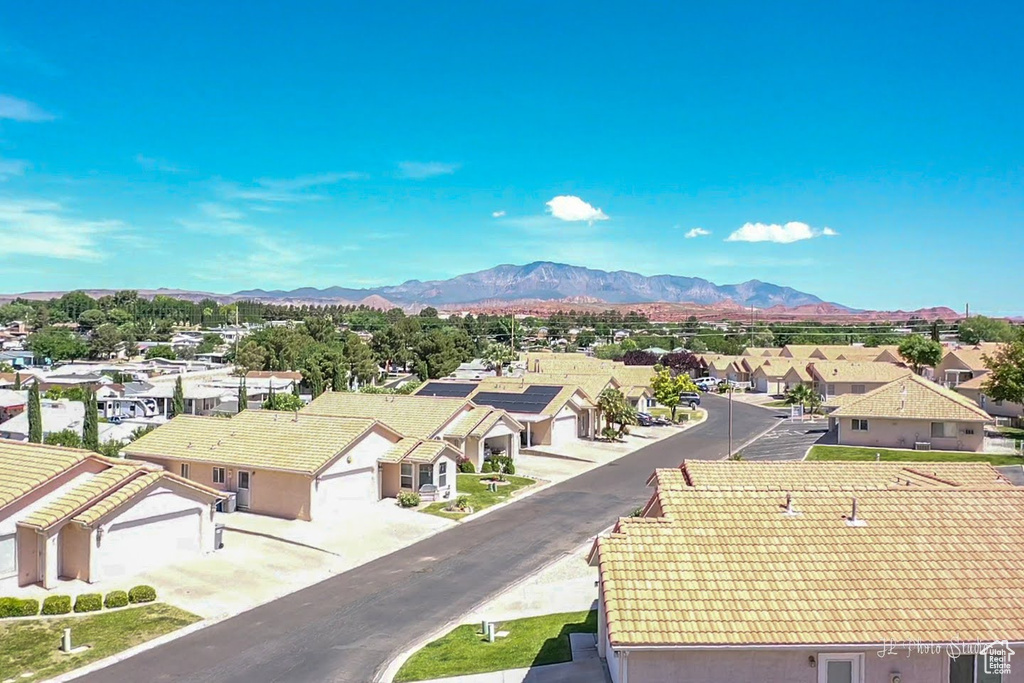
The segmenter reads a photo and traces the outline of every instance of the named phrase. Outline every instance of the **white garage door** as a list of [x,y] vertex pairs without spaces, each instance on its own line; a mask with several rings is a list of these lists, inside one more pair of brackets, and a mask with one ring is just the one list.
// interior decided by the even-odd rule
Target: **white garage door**
[[199,510],[187,510],[113,524],[102,537],[99,549],[99,563],[103,579],[136,572],[142,569],[189,559],[202,553],[200,536],[201,520]]
[[0,535],[0,579],[16,575],[17,571],[17,564],[16,560],[17,556],[16,534]]
[[318,499],[322,507],[344,506],[353,502],[370,502],[378,500],[378,494],[374,467],[369,467],[325,475],[321,478],[318,484]]
[[577,420],[575,416],[569,416],[556,419],[553,423],[552,432],[552,444],[555,445],[567,443],[577,438]]

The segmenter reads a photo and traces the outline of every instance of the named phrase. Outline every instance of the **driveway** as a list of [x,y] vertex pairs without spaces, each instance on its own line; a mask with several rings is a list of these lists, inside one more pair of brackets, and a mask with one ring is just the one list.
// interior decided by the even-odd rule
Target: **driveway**
[[830,443],[832,435],[827,433],[827,420],[816,420],[812,422],[793,421],[788,419],[779,423],[777,427],[753,443],[742,449],[743,460],[801,460],[809,448],[816,443]]
[[[703,401],[710,414],[705,423],[544,490],[505,507],[315,585],[130,658],[79,679],[88,682],[169,681],[192,683],[323,683],[366,683],[373,681],[390,658],[457,620],[517,580],[568,554],[635,507],[648,501],[651,492],[644,484],[655,467],[677,467],[683,459],[722,459],[727,453],[728,418],[724,399],[709,396]],[[738,445],[770,428],[777,419],[768,411],[756,406],[734,405],[734,438]],[[337,524],[363,524],[363,519],[344,519]],[[246,590],[245,579],[237,581],[236,590]]]

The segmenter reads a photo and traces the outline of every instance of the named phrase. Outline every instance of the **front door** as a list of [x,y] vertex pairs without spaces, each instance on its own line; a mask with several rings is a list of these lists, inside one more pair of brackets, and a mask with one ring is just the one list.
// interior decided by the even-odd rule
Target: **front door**
[[236,502],[239,508],[244,509],[248,509],[250,505],[251,486],[250,485],[250,473],[247,471],[238,471],[237,499]]

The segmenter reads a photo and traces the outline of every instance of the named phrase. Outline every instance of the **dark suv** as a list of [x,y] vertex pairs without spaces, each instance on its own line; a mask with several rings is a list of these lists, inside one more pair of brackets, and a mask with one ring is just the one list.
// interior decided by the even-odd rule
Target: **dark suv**
[[680,403],[688,406],[691,410],[700,405],[701,401],[699,393],[693,392],[682,392]]

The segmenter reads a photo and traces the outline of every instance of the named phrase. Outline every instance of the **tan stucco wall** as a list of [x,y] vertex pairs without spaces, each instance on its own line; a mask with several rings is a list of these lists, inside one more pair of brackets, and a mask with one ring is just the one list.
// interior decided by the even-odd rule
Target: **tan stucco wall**
[[60,552],[62,556],[61,577],[85,580],[90,580],[90,554],[92,535],[90,531],[76,524],[69,523],[62,528],[59,535]]
[[18,586],[24,586],[34,584],[42,579],[39,565],[39,534],[32,530],[24,528],[18,528],[16,537],[18,560]]
[[957,388],[956,391],[966,397],[975,402],[983,409],[991,415],[997,417],[1014,417],[1018,418],[1024,416],[1024,405],[1006,401],[1001,402],[1001,405],[983,394],[979,389],[969,389]]
[[817,392],[828,397],[853,394],[853,388],[855,384],[863,387],[865,389],[861,393],[866,393],[883,386],[886,382],[830,382],[823,380],[816,380],[814,387]]
[[382,491],[382,496],[386,498],[394,498],[401,491],[400,480],[400,463],[386,463],[380,472]]
[[[838,444],[842,445],[890,448],[914,448],[915,442],[930,442],[932,450],[957,450],[979,452],[984,448],[984,423],[958,423],[957,428],[957,438],[931,438],[931,423],[926,421],[881,419],[876,418],[868,419],[868,431],[852,431],[851,418],[838,418],[839,424]],[[964,433],[966,429],[973,429],[973,435]]]

